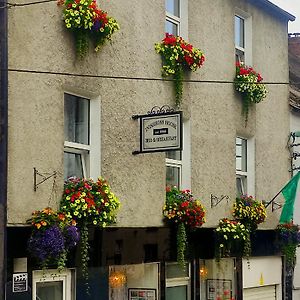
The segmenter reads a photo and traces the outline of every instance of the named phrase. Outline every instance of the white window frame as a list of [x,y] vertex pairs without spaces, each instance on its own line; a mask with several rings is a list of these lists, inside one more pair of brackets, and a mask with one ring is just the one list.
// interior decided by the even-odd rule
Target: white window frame
[[244,20],[244,48],[243,48],[239,46],[235,45],[235,56],[236,54],[236,50],[240,51],[244,53],[244,59],[243,63],[250,66],[252,65],[252,16],[245,12],[241,10],[236,8],[235,12],[234,21],[234,44],[235,42],[235,16],[236,16]]
[[181,160],[176,160],[168,158],[166,158],[166,166],[179,168],[180,175],[179,178],[179,189],[187,189],[191,190],[191,147],[190,126],[190,120],[184,120],[183,123],[183,136],[182,134],[183,142],[183,149],[181,152]]
[[[247,141],[246,156],[247,171],[238,171],[235,166],[236,172],[236,178],[240,178],[242,182],[242,189],[243,194],[247,194],[250,195],[255,196],[255,145],[254,138],[246,138],[242,136],[237,135],[236,138],[239,138]],[[235,148],[236,150],[236,145]],[[245,187],[246,184],[246,189]]]
[[168,21],[176,25],[177,25],[178,30],[177,34],[185,39],[188,39],[188,0],[179,0],[179,17],[176,16],[172,14],[166,10],[166,21]]
[[[191,267],[189,263],[187,263],[187,269],[189,276],[176,278],[167,278],[166,276],[166,289],[168,288],[182,286],[187,286],[187,300],[191,300]],[[179,263],[168,263],[168,265],[174,264],[174,265]]]
[[98,178],[101,173],[101,154],[100,156],[101,148],[101,116],[100,109],[101,105],[100,96],[95,94],[82,91],[70,89],[65,89],[63,95],[63,100],[66,93],[71,95],[88,99],[90,104],[89,127],[89,145],[71,142],[65,141],[64,139],[64,152],[80,154],[81,155],[81,159],[83,171],[83,176],[86,178],[91,178],[95,180]]
[[37,300],[38,299],[36,294],[37,292],[37,283],[55,282],[60,281],[63,283],[63,300],[75,300],[76,298],[75,294],[74,281],[76,276],[75,275],[75,270],[73,269],[66,269],[62,271],[58,271],[57,269],[52,269],[54,270],[48,269],[50,270],[37,270],[32,272],[32,298],[33,300]]

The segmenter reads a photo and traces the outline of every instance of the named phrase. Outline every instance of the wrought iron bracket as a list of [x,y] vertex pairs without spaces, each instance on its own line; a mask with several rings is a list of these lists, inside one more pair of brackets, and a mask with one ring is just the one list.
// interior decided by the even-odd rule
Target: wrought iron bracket
[[272,212],[281,208],[282,208],[282,204],[276,203],[278,202],[273,201],[272,204],[271,208]]
[[[59,172],[55,171],[54,172],[49,174],[50,173],[43,173],[39,172],[34,166],[34,191],[36,191],[39,185],[40,185],[49,179],[53,177],[55,178]],[[37,179],[40,178],[42,179]]]
[[212,208],[216,206],[224,200],[226,199],[227,203],[228,203],[229,197],[228,195],[222,195],[219,197],[216,196],[211,194],[211,208]]
[[175,111],[175,109],[167,105],[164,105],[160,107],[159,106],[155,106],[150,109],[147,113],[146,115],[133,115],[132,118],[133,119],[135,120],[145,116],[154,115],[164,114],[169,113],[174,113]]
[[296,168],[291,168],[291,169],[287,171],[291,172],[296,170],[300,170],[300,167],[294,167]]

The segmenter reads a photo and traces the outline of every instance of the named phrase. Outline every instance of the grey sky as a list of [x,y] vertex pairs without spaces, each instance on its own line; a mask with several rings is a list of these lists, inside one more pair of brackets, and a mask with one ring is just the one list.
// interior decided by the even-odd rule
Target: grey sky
[[300,0],[269,0],[272,2],[276,5],[280,7],[286,11],[290,13],[296,17],[296,20],[293,22],[289,22],[289,32],[292,33],[300,33]]

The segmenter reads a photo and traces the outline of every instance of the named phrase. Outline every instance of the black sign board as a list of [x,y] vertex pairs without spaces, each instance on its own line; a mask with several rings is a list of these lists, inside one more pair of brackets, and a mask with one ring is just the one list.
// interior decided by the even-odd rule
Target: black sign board
[[173,151],[178,150],[182,150],[182,112],[167,112],[165,113],[153,114],[136,116],[136,118],[139,118],[140,124],[140,151],[135,151],[134,154],[142,153],[157,152]]

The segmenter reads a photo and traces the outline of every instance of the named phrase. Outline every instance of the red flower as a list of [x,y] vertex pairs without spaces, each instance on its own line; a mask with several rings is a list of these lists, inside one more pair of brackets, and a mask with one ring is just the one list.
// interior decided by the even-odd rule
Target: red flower
[[185,61],[189,64],[187,65],[192,65],[194,61],[194,59],[188,55],[185,55],[184,57]]
[[176,42],[176,37],[174,35],[167,33],[166,32],[166,36],[163,40],[163,42],[167,45],[175,45],[177,41]]

